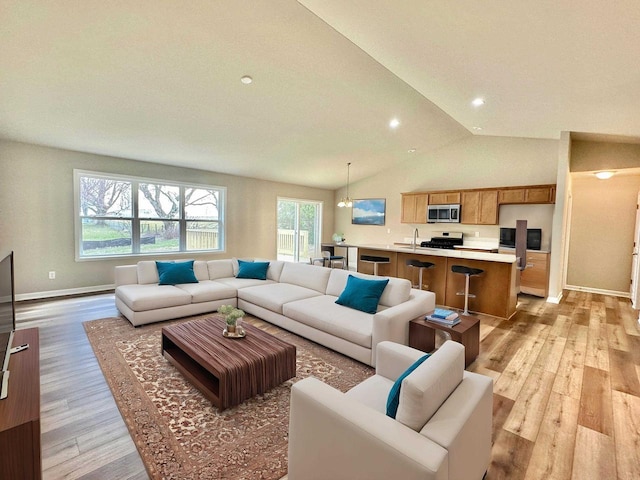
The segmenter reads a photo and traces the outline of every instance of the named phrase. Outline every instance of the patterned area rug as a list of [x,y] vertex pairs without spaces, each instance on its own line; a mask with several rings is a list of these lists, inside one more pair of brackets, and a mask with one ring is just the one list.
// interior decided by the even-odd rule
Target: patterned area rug
[[342,391],[347,390],[373,374],[372,368],[258,319],[245,316],[246,321],[297,346],[297,376],[263,395],[253,398],[240,405],[220,412],[161,355],[161,327],[173,324],[213,316],[209,314],[134,328],[125,318],[117,317],[84,322],[85,330],[114,397],[151,478],[156,479],[264,479],[277,480],[286,474],[290,386],[307,376],[314,376]]

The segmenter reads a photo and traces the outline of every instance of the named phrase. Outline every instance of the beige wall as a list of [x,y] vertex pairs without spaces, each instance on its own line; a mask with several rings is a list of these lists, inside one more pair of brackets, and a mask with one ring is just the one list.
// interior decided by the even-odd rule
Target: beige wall
[[[73,190],[73,169],[79,169],[221,186],[227,187],[227,252],[216,257],[250,256],[276,258],[276,201],[278,196],[283,196],[324,202],[323,240],[329,241],[333,232],[334,217],[334,191],[239,177],[204,171],[171,167],[157,164],[76,152],[12,142],[0,141],[0,248],[0,254],[15,251],[17,293],[22,295],[113,284],[114,266],[134,262],[138,259],[75,261]],[[48,280],[48,271],[56,271],[56,280]],[[212,255],[192,255],[196,258],[217,258]],[[175,256],[184,258],[184,253]]]
[[[353,198],[386,198],[386,226],[373,226],[351,225],[351,209],[336,209],[336,233],[344,233],[347,241],[355,243],[392,243],[412,236],[413,229],[417,227],[421,237],[429,238],[433,233],[444,229],[460,231],[467,235],[497,239],[499,235],[499,226],[476,226],[455,224],[448,227],[444,224],[404,224],[400,223],[401,197],[402,192],[448,189],[459,189],[556,183],[558,144],[557,140],[548,140],[479,136],[474,136],[443,148],[429,155],[408,154],[405,162],[382,173],[351,185],[349,194]],[[537,206],[539,208],[523,207],[509,208],[503,219],[501,211],[500,224],[504,226],[515,226],[515,219],[526,219],[530,214],[541,226],[550,225],[553,207]],[[346,193],[344,188],[336,192],[335,202]],[[353,173],[357,172],[358,162],[354,161],[351,167]]]
[[640,190],[640,175],[619,175],[607,180],[599,180],[595,177],[575,176],[572,180],[571,201],[572,205],[568,256],[567,283],[568,287],[580,287],[624,294],[629,291],[637,197]]
[[588,172],[600,170],[610,170],[634,168],[640,167],[640,144],[594,141],[574,141],[572,143],[571,172]]

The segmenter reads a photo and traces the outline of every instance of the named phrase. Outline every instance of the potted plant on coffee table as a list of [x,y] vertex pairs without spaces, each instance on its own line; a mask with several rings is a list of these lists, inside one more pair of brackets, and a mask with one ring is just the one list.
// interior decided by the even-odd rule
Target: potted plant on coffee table
[[232,334],[236,334],[238,327],[238,320],[245,316],[245,312],[244,311],[231,305],[223,305],[218,308],[218,312],[224,315],[226,323],[226,329],[227,333]]

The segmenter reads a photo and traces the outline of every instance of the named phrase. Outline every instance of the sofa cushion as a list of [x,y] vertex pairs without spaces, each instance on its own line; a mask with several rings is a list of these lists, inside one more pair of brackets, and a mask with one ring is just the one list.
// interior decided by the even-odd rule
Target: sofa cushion
[[137,265],[137,270],[138,284],[144,285],[145,284],[158,284],[159,280],[159,277],[155,261],[140,261]]
[[171,285],[193,283],[198,283],[193,270],[193,260],[189,261],[183,262],[163,262],[155,261],[159,276],[159,285]]
[[420,366],[423,362],[429,358],[430,354],[425,354],[406,369],[395,381],[389,393],[386,405],[386,415],[395,419],[396,417],[399,401],[402,383],[404,379]]
[[116,288],[116,296],[122,300],[130,309],[136,312],[144,311],[190,304],[192,298],[190,294],[184,290],[174,286],[153,284],[143,285],[136,284],[132,285],[123,285]]
[[365,405],[370,407],[383,414],[385,413],[387,400],[391,389],[394,383],[393,381],[381,375],[375,374],[348,390],[345,395]]
[[247,278],[252,279],[267,280],[267,270],[269,266],[269,262],[249,262],[238,260],[239,268],[236,278]]
[[177,287],[189,293],[192,298],[192,303],[199,303],[203,302],[234,298],[237,296],[237,289],[217,281],[205,280],[196,284],[183,284],[177,285]]
[[209,276],[207,262],[202,260],[195,260],[193,266],[194,273],[199,282],[200,281],[209,280]]
[[376,313],[379,301],[382,294],[390,279],[376,280],[368,280],[349,275],[345,288],[336,301],[337,304],[372,314]]
[[296,285],[315,290],[321,294],[325,294],[331,269],[325,268],[318,268],[308,264],[286,262],[283,267],[280,277],[280,282]]
[[[388,307],[396,306],[409,300],[411,293],[411,282],[406,279],[397,278],[393,277],[389,277],[389,282],[384,290],[379,302],[380,305]],[[330,277],[327,286],[326,293],[329,295],[340,296],[346,285],[349,275],[352,275],[359,278],[370,279],[374,279],[387,278],[338,269],[331,269]]]
[[324,332],[369,349],[372,347],[373,315],[353,309],[346,308],[335,303],[336,297],[325,295],[314,297],[287,303],[283,306],[283,314],[293,320]]
[[281,314],[283,313],[283,305],[290,302],[322,295],[314,290],[295,285],[279,283],[272,283],[270,284],[243,288],[238,290],[238,298],[271,311]]
[[213,260],[207,261],[208,275],[209,280],[217,280],[215,279],[234,277],[233,263],[231,259],[224,259],[222,260]]
[[417,431],[421,429],[462,381],[464,370],[464,346],[456,342],[449,340],[444,343],[430,358],[419,366],[403,380],[400,395],[399,404],[396,415],[396,420]]

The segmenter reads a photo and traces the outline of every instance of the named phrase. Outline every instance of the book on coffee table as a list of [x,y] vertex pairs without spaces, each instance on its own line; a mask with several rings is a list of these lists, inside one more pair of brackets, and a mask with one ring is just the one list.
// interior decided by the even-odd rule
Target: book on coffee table
[[450,321],[457,319],[460,315],[456,312],[451,310],[440,308],[436,308],[433,313],[429,317],[445,320]]

